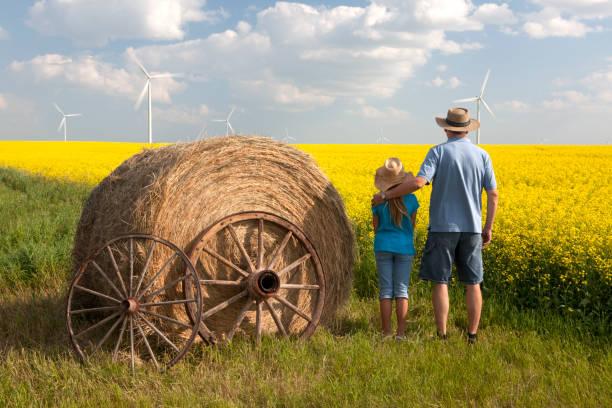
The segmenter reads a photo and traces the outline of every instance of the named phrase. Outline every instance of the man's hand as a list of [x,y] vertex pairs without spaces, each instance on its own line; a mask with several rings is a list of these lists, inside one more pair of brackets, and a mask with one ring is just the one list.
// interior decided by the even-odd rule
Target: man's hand
[[372,199],[371,201],[371,205],[374,207],[383,203],[384,203],[385,200],[383,200],[380,192],[376,194],[375,194]]
[[485,248],[491,242],[492,238],[492,230],[490,229],[483,229],[481,236],[482,236],[482,248]]

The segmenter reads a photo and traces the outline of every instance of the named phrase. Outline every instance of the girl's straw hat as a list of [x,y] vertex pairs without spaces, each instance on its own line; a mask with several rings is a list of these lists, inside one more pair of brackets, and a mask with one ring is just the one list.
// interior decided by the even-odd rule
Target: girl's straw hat
[[387,159],[384,165],[376,170],[374,186],[381,191],[385,191],[394,186],[400,184],[408,178],[410,174],[405,172],[400,159],[392,157]]

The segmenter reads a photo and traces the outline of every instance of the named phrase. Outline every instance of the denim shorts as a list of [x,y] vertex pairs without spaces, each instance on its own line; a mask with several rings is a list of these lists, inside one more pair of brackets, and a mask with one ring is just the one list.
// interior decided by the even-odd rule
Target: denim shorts
[[459,282],[466,284],[480,284],[483,280],[482,251],[482,236],[478,233],[456,232],[433,232],[429,231],[423,254],[421,266],[419,273],[419,279],[432,281],[438,283],[449,284],[451,280],[452,266],[455,262]]
[[406,255],[383,251],[376,251],[375,256],[380,290],[379,299],[392,298],[408,298],[408,291],[413,255]]

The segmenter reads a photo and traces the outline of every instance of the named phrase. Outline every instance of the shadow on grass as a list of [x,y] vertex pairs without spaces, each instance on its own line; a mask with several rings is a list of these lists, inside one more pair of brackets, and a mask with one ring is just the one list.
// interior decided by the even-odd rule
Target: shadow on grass
[[65,352],[70,349],[70,341],[67,333],[65,315],[65,294],[60,291],[36,291],[20,290],[19,292],[0,294],[0,334],[0,356],[11,350],[28,349],[36,351],[49,356],[56,356],[61,352]]

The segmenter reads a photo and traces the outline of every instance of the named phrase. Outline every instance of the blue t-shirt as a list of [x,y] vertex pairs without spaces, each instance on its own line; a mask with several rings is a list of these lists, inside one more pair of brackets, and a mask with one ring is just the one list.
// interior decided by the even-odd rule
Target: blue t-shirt
[[429,150],[417,176],[425,178],[429,183],[433,181],[430,203],[429,220],[429,230],[433,232],[467,232],[482,233],[481,201],[482,189],[491,190],[497,189],[495,176],[489,154],[481,148],[472,144],[469,139],[462,137],[452,137],[446,142],[433,147]]
[[[415,255],[415,250],[413,240],[413,229],[409,217],[403,216],[402,219],[401,228],[394,223],[391,216],[388,202],[385,202],[372,208],[372,213],[378,216],[379,222],[379,226],[376,232],[374,242],[374,252],[383,251],[406,255]],[[412,215],[419,207],[418,200],[414,194],[403,195],[403,198],[408,214]]]

